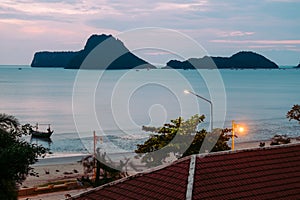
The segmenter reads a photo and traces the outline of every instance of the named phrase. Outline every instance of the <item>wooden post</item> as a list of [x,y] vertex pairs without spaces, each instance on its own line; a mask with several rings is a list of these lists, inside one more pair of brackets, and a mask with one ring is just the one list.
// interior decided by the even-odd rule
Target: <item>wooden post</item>
[[234,120],[232,120],[232,142],[231,149],[233,152],[234,148],[234,136],[235,138],[234,133],[235,135],[234,131],[235,127]]
[[95,158],[96,152],[96,133],[97,132],[93,131],[93,146],[94,144],[93,149],[93,154]]
[[96,177],[96,165],[95,167],[96,164],[96,160],[97,162],[96,157],[96,141],[97,143],[96,137],[96,133],[97,132],[93,131],[93,146],[94,144],[93,153],[94,164],[93,169],[93,178],[95,181]]
[[99,176],[100,178],[100,171],[101,169],[100,162],[97,158],[96,161],[96,169],[95,178],[95,182],[97,185],[100,179]]

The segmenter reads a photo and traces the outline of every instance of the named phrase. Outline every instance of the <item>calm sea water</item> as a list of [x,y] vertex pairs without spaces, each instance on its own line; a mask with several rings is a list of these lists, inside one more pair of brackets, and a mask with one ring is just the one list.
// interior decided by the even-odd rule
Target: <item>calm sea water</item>
[[[289,122],[285,116],[288,110],[295,104],[300,103],[300,70],[291,69],[285,70],[221,70],[217,73],[216,70],[180,70],[176,71],[170,70],[137,70],[95,71],[84,71],[79,73],[75,70],[31,68],[27,66],[0,66],[0,86],[1,94],[0,103],[1,107],[0,112],[14,115],[23,123],[50,123],[55,132],[50,141],[46,141],[34,139],[30,141],[52,148],[53,153],[86,153],[92,150],[92,131],[96,130],[97,135],[103,135],[103,143],[97,144],[106,151],[111,152],[133,151],[138,143],[142,143],[148,138],[148,134],[140,130],[143,125],[159,126],[181,115],[186,119],[191,116],[198,113],[207,115],[206,122],[202,124],[203,128],[210,129],[210,104],[192,95],[183,94],[183,90],[187,88],[204,97],[212,100],[214,107],[214,127],[231,127],[231,120],[247,125],[247,134],[239,137],[236,142],[252,141],[268,139],[277,134],[286,134],[291,137],[300,136],[300,126],[295,122]],[[222,112],[226,114],[223,126],[222,116]],[[47,129],[41,125],[41,129]],[[221,79],[217,78],[219,73]]]

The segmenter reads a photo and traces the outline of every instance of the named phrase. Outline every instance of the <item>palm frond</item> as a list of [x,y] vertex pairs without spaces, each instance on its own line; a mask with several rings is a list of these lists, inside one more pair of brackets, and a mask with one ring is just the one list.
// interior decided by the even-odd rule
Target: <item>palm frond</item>
[[20,124],[18,120],[18,119],[11,115],[8,115],[4,113],[0,113],[0,128],[5,131],[8,132],[17,134],[18,133],[20,128]]

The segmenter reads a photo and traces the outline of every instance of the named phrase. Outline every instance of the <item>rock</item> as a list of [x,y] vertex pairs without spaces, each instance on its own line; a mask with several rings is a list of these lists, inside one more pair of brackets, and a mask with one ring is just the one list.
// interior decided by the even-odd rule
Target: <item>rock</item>
[[[103,35],[92,35],[87,41],[85,45],[84,49],[76,52],[47,52],[47,51],[35,53],[33,60],[31,64],[32,67],[57,67],[69,69],[77,69],[81,68],[88,69],[117,69],[150,68],[157,68],[152,65],[136,56],[129,51],[121,41],[115,38],[111,35],[101,34]],[[93,50],[97,53],[93,58],[91,62],[86,65],[82,66],[82,64],[85,59]]]
[[185,61],[181,61],[173,60],[169,61],[166,68],[183,69],[213,69],[217,68],[222,69],[279,69],[278,65],[261,55],[253,52],[242,51],[235,54],[230,57],[213,57],[205,56],[202,58],[191,58]]
[[54,52],[42,51],[44,52],[39,52],[35,53],[33,60],[31,64],[31,67],[36,67],[55,68],[63,68],[67,66],[74,56],[78,55],[78,52]]

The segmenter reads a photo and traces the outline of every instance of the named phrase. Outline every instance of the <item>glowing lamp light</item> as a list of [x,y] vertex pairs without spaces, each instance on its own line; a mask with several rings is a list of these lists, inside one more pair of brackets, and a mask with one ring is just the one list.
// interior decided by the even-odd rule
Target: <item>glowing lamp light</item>
[[245,127],[239,127],[238,130],[239,132],[243,133],[245,129],[243,128]]
[[191,93],[187,90],[184,90],[185,95],[186,94],[187,94]]
[[234,142],[235,132],[237,132],[243,135],[245,134],[246,130],[245,126],[244,126],[240,124],[236,124],[235,121],[232,121],[232,145],[231,149],[234,150]]
[[238,135],[243,135],[247,134],[247,127],[243,124],[236,124],[236,129],[234,130],[238,133],[240,134]]

